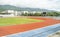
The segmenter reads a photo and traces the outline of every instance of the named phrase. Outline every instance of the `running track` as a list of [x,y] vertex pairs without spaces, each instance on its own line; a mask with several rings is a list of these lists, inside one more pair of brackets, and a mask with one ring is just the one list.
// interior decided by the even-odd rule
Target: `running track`
[[3,36],[12,34],[19,33],[31,30],[44,27],[47,26],[56,25],[54,24],[60,23],[60,21],[52,19],[46,18],[32,18],[32,19],[45,20],[45,22],[40,22],[27,24],[21,25],[9,26],[0,27],[0,36]]

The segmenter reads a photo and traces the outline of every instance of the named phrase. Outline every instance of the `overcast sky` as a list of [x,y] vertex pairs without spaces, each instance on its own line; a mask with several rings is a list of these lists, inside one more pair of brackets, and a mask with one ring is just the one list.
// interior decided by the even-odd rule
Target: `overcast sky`
[[60,0],[0,0],[0,5],[11,5],[23,7],[27,7],[38,8],[42,8],[54,10],[60,11]]

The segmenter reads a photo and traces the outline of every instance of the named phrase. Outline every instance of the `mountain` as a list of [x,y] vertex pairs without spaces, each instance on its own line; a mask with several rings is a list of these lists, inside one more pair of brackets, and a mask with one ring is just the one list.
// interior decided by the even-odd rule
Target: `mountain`
[[20,10],[20,8],[16,7],[17,6],[5,5],[0,5],[0,11],[9,10]]
[[32,8],[24,7],[26,8],[20,7],[18,7],[10,5],[0,5],[0,12],[6,10],[12,10],[23,11],[43,11],[44,13],[44,11],[48,12],[52,12],[53,10],[42,9],[38,8]]

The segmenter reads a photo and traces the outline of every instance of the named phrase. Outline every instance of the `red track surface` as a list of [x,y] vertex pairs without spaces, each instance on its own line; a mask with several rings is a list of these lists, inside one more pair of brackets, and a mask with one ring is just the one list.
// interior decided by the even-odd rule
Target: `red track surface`
[[34,29],[43,27],[48,26],[53,24],[60,23],[60,21],[52,19],[44,18],[31,18],[34,19],[42,20],[41,19],[46,21],[44,22],[39,22],[27,24],[19,25],[12,26],[8,26],[0,27],[0,36],[2,36],[12,34],[20,32],[24,32],[25,31]]

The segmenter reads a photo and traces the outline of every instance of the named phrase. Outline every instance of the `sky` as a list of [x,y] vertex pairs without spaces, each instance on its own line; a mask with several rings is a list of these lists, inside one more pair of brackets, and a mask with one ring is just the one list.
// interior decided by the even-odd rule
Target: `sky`
[[20,7],[26,7],[39,8],[48,9],[53,10],[60,11],[60,0],[0,0],[0,5],[12,5]]

